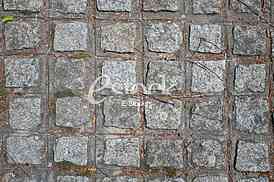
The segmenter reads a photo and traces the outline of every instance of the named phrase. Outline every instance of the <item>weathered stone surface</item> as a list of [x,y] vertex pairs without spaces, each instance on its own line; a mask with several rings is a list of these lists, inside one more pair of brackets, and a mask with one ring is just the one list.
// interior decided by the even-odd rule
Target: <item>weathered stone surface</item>
[[21,98],[18,97],[11,100],[9,106],[9,122],[10,126],[14,129],[24,130],[28,130],[39,129],[37,128],[42,126],[40,126],[42,122],[41,117],[41,109],[40,111],[41,100],[39,97],[35,97]]
[[145,110],[146,126],[151,129],[178,129],[181,125],[182,108],[182,104],[179,102],[168,101],[167,103],[165,102],[161,102],[154,100],[153,101],[149,101],[145,103]]
[[193,0],[193,14],[219,14],[221,11],[222,2],[219,0]]
[[5,26],[5,32],[4,30],[6,46],[7,50],[16,50],[27,49],[36,48],[39,46],[41,39],[40,34],[41,22],[40,24],[37,20],[34,20],[30,21],[16,21],[8,23]]
[[5,11],[6,10],[13,10],[24,11],[37,12],[41,11],[41,9],[43,5],[43,0],[4,0],[3,2]]
[[269,179],[266,177],[257,177],[259,178],[255,177],[245,177],[247,178],[243,178],[236,181],[239,182],[269,182]]
[[192,87],[191,87],[193,92],[205,92],[203,93],[212,92],[220,92],[224,90],[224,77],[225,65],[225,61],[194,61],[196,62],[192,62]]
[[120,1],[114,0],[97,0],[97,7],[99,11],[105,11],[122,12],[130,12],[132,8],[132,0],[118,0]]
[[71,22],[69,23],[60,23],[56,24],[55,30],[54,43],[54,50],[57,51],[83,51],[88,50],[89,31],[89,27],[87,23],[77,22]]
[[166,23],[161,22],[157,23],[150,23],[145,26],[145,38],[147,42],[149,51],[156,52],[171,53],[175,52],[179,50],[182,43],[183,38],[182,37],[182,31],[180,27],[180,26],[175,23],[169,23],[171,22]]
[[145,181],[146,182],[184,182],[186,181],[182,178],[178,177],[172,177],[174,178],[168,177],[156,177],[156,178],[154,177],[152,178],[150,178]]
[[235,26],[233,30],[233,37],[234,41],[233,46],[233,54],[240,55],[249,55],[251,56],[264,54],[266,50],[266,32],[264,29],[252,26]]
[[224,49],[224,45],[222,27],[221,25],[213,24],[193,25],[193,23],[190,27],[189,47],[191,51],[205,53],[221,53]]
[[168,61],[170,62],[164,61],[160,61],[162,62],[149,62],[147,66],[147,71],[145,76],[146,76],[145,80],[148,91],[160,91],[160,92],[165,94],[169,94],[173,91],[177,91],[185,89],[184,88],[185,74],[184,65],[178,62]]
[[137,25],[134,23],[116,23],[114,24],[101,26],[101,49],[104,51],[115,52],[122,53],[126,53],[135,52],[135,42],[137,35]]
[[89,182],[89,179],[87,177],[77,176],[58,176],[57,178],[57,182]]
[[254,143],[242,141],[239,141],[238,145],[237,146],[236,164],[235,166],[237,170],[241,171],[260,172],[265,172],[270,170],[269,162],[268,145],[264,143]]
[[140,142],[138,138],[128,138],[124,139],[106,139],[105,142],[104,162],[104,163],[108,165],[121,166],[126,166],[139,167],[140,165]]
[[268,104],[267,99],[262,98],[262,97],[253,96],[247,97],[249,96],[244,96],[240,97],[236,97],[235,100],[235,104],[236,124],[235,124],[237,129],[244,132],[254,133],[267,133],[268,121],[269,123],[267,114],[268,110]]
[[6,174],[2,176],[2,178],[3,182],[47,182],[46,175],[44,174],[38,175],[34,174],[36,175],[22,176],[16,175],[13,173],[6,173]]
[[85,165],[87,164],[88,156],[87,151],[88,153],[88,137],[79,137],[74,136],[72,137],[63,137],[56,139],[56,145],[54,151],[54,161],[57,162],[63,162],[65,161],[73,163],[77,165]]
[[211,168],[220,169],[224,167],[224,146],[220,141],[211,139],[198,139],[200,140],[195,140],[191,146],[192,154],[192,162],[195,167],[202,168]]
[[7,139],[7,144],[8,162],[11,163],[32,164],[41,164],[45,156],[44,153],[45,147],[45,143],[43,139],[42,139],[38,136],[12,136],[8,138]]
[[260,13],[261,7],[261,1],[259,0],[240,0],[242,1],[237,0],[233,0],[231,4],[232,4],[232,9],[237,12],[240,13],[251,13],[257,15]]
[[121,92],[130,92],[133,88],[134,86],[137,82],[136,68],[136,64],[135,62],[121,61],[114,61],[110,62],[105,62],[103,63],[102,72],[102,76],[103,76],[101,84],[102,86],[106,86],[110,88],[117,94]]
[[112,127],[123,128],[123,129],[128,128],[135,128],[139,127],[140,123],[140,116],[139,112],[138,105],[140,105],[140,101],[138,99],[132,98],[112,97],[110,97],[105,100],[103,104],[104,122],[104,126],[108,127]]
[[136,177],[129,177],[125,176],[121,176],[119,177],[108,177],[100,179],[97,178],[96,180],[99,182],[139,182],[138,178]]
[[169,11],[173,12],[178,11],[179,7],[179,3],[178,0],[144,0],[143,3],[143,7],[144,11],[151,11],[155,12],[162,11]]
[[237,93],[246,93],[263,92],[265,91],[266,79],[266,70],[265,65],[261,64],[256,64],[258,65],[237,65],[235,71],[235,85],[234,85],[236,94]]
[[36,86],[39,84],[40,72],[40,62],[38,58],[31,58],[27,59],[21,58],[23,59],[15,58],[8,58],[6,59],[5,60],[5,71],[6,87],[31,87]]
[[191,129],[196,130],[215,131],[219,132],[223,131],[224,126],[223,115],[223,108],[224,110],[223,102],[222,98],[215,97],[211,97],[204,101],[199,101],[195,103],[191,109],[191,113],[190,124]]
[[193,181],[194,182],[228,182],[228,177],[224,176],[198,176],[200,177],[195,177]]
[[56,107],[56,124],[57,126],[68,127],[72,127],[76,128],[86,124],[91,121],[91,112],[90,107],[88,102],[80,97],[64,97],[60,98],[57,98]]
[[151,140],[153,141],[148,141],[146,144],[146,163],[151,167],[168,167],[183,168],[184,164],[183,153],[184,155],[183,142],[179,140]]
[[[274,42],[273,40],[272,42],[272,57],[274,57]],[[272,41],[273,39],[274,39],[274,32],[271,32]]]
[[67,14],[85,14],[87,10],[88,2],[88,0],[52,0],[51,2],[51,6],[53,10],[54,11],[55,11]]

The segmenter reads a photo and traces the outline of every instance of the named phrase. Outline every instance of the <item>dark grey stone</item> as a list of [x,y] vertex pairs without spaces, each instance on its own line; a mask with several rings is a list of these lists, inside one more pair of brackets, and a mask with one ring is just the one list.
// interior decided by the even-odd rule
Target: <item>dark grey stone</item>
[[193,0],[193,14],[219,14],[221,12],[222,2],[221,0]]
[[104,162],[104,163],[108,165],[122,166],[126,166],[139,167],[140,165],[140,143],[139,138],[130,138],[120,139],[116,138],[118,139],[106,139],[105,142]]
[[25,11],[36,12],[40,12],[43,5],[43,0],[4,0],[3,2],[5,11],[6,10],[12,10]]
[[260,28],[252,26],[235,26],[233,30],[233,37],[234,41],[233,46],[233,54],[240,55],[249,55],[251,56],[264,54],[266,50],[266,32],[267,31],[262,28]]
[[195,177],[193,181],[194,182],[228,182],[228,177],[224,176],[198,176],[200,177]]
[[87,177],[79,176],[58,176],[57,178],[57,182],[89,182],[89,179]]
[[106,11],[121,12],[130,12],[132,8],[132,0],[97,0],[97,6],[98,10],[102,11]]
[[183,141],[179,140],[151,140],[153,141],[148,141],[146,144],[146,155],[145,153],[146,158],[146,162],[149,167],[166,167],[183,168],[184,164],[183,153],[184,155]]
[[168,23],[166,23],[160,22],[158,23],[150,23],[145,26],[145,38],[147,42],[149,51],[156,52],[171,53],[175,52],[179,50],[183,40],[181,27],[175,23],[166,22]]
[[240,13],[249,13],[257,15],[260,13],[261,7],[261,1],[259,0],[233,0],[231,4],[232,5],[232,9],[237,12]]
[[266,172],[270,170],[269,162],[268,145],[264,143],[254,143],[242,141],[239,141],[237,148],[236,162],[235,166],[237,170],[241,171],[258,172]]
[[52,11],[56,11],[61,13],[72,14],[85,14],[87,10],[88,4],[88,0],[53,0],[51,1]]
[[169,11],[173,12],[178,11],[179,7],[179,3],[178,0],[144,0],[143,3],[143,7],[144,11],[151,11],[155,12],[164,11]]
[[30,58],[26,59],[22,58],[23,59],[15,58],[8,58],[6,59],[5,60],[5,71],[6,87],[33,87],[38,85],[39,84],[40,74],[40,62],[38,58]]
[[193,25],[193,23],[190,27],[189,47],[191,51],[205,53],[221,53],[224,49],[224,45],[222,27],[221,25],[213,24]]
[[79,22],[71,22],[69,23],[60,23],[56,24],[55,30],[54,41],[54,50],[57,51],[84,51],[88,50],[89,31],[89,27],[87,23]]
[[41,103],[41,99],[39,97],[35,97],[21,98],[18,97],[11,100],[9,106],[9,123],[11,127],[11,128],[15,129],[24,130],[29,130],[38,129],[38,128],[42,123],[41,112],[40,107]]

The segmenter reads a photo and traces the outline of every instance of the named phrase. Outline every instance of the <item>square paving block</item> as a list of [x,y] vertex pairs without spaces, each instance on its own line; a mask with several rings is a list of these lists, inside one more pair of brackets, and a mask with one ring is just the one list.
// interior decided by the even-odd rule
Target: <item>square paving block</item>
[[155,12],[164,11],[169,11],[173,12],[178,11],[179,7],[179,1],[177,0],[144,0],[143,3],[143,7],[144,11],[151,11]]
[[114,0],[97,0],[97,7],[99,11],[103,11],[120,12],[130,12],[132,8],[132,0],[118,0],[120,1]]
[[4,6],[4,10],[9,10],[9,11],[13,10],[20,11],[39,12],[41,11],[43,4],[43,0],[4,0],[3,4]]

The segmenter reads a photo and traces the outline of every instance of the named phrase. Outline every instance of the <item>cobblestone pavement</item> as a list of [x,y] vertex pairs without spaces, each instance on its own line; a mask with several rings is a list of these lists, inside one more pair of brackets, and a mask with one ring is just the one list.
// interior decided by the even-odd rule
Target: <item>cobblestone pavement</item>
[[[272,107],[274,100],[272,56],[274,52],[274,17],[274,0],[29,0],[1,0],[0,17],[0,182],[7,182],[155,182],[273,182],[273,169],[274,157]],[[106,76],[99,80],[96,93],[90,93],[90,86],[101,76]],[[103,102],[94,105],[87,98],[88,94]],[[163,92],[159,84],[164,84],[171,92]],[[113,88],[101,87],[110,81]],[[140,85],[135,93],[131,88]]]

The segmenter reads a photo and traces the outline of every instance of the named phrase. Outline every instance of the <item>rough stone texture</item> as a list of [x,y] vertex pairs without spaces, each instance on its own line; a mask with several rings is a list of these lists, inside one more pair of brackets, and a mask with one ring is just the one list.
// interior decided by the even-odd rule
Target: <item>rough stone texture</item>
[[155,12],[164,11],[168,11],[173,12],[178,11],[179,7],[179,1],[177,0],[144,0],[143,3],[143,7],[144,11],[151,11]]
[[85,165],[87,164],[88,156],[88,137],[78,137],[75,136],[71,137],[63,137],[56,139],[56,145],[54,149],[54,161],[57,162],[70,162],[77,165]]
[[6,10],[14,10],[23,11],[38,12],[40,11],[43,5],[43,0],[4,0],[3,2],[5,11]]
[[[160,61],[162,62],[149,62],[147,66],[147,71],[145,77],[146,84],[148,91],[159,91],[162,93],[168,94],[172,92],[173,91],[183,90],[184,88],[185,78],[184,73],[185,75],[184,65],[178,62],[168,61],[170,62],[164,61]],[[159,86],[161,85],[162,87]]]
[[72,127],[76,128],[88,123],[91,122],[91,112],[90,108],[89,103],[80,97],[65,97],[61,98],[58,98],[56,104],[56,124],[57,126],[68,127]]
[[42,139],[38,136],[27,136],[29,137],[21,136],[11,136],[7,138],[7,144],[8,162],[14,164],[14,163],[27,164],[42,164],[44,156],[45,143],[43,139]]
[[9,123],[11,127],[11,128],[15,129],[24,130],[30,130],[39,129],[37,128],[42,126],[40,126],[42,122],[40,106],[41,104],[41,99],[37,97],[32,97],[24,98],[19,97],[11,100],[9,106]]
[[116,52],[121,53],[126,53],[135,52],[135,42],[137,34],[137,25],[134,23],[116,23],[114,24],[101,26],[101,49],[104,51]]
[[87,177],[77,176],[58,176],[57,178],[57,182],[89,182],[89,179]]
[[97,0],[97,8],[101,11],[105,11],[122,12],[130,12],[132,8],[132,0],[117,0],[119,1],[115,0]]
[[139,127],[140,123],[139,124],[140,116],[138,106],[136,106],[136,104],[140,104],[138,100],[134,98],[126,98],[114,97],[110,97],[105,100],[103,105],[104,121],[104,126],[108,127],[112,127],[123,128],[123,129],[128,128],[135,128]]
[[154,101],[149,101],[145,103],[145,112],[146,126],[151,129],[177,129],[181,126],[182,108],[182,104],[178,102],[174,102],[170,101],[168,103],[156,101],[157,100],[152,100]]
[[139,182],[138,179],[139,178],[134,177],[130,177],[123,176],[119,177],[109,177],[103,178],[98,180],[97,178],[98,182]]
[[189,47],[191,51],[205,53],[221,53],[224,49],[224,45],[222,27],[221,25],[214,24],[210,24],[196,25],[192,24],[190,27]]
[[223,115],[223,98],[213,97],[211,97],[204,101],[199,101],[195,103],[191,109],[191,113],[190,124],[191,129],[196,130],[215,131],[219,132],[223,131],[224,126]]
[[268,145],[264,143],[252,143],[243,141],[239,141],[239,142],[237,146],[237,151],[235,168],[240,171],[260,172],[265,172],[270,170],[269,162]]
[[136,63],[134,62],[120,61],[114,61],[112,62],[104,62],[102,69],[102,76],[103,76],[101,84],[103,86],[107,86],[112,88],[112,89],[115,93],[128,92],[132,90],[134,86],[137,82],[136,67]]
[[63,13],[80,14],[85,14],[87,10],[88,4],[88,0],[52,0],[51,3],[51,4],[53,11],[55,11]]
[[47,182],[46,177],[46,175],[45,174],[39,175],[21,176],[17,176],[13,173],[5,173],[7,174],[3,175],[2,181],[5,182]]
[[57,51],[83,51],[88,50],[89,30],[88,25],[87,23],[77,22],[72,22],[68,23],[60,23],[56,24],[54,38],[54,50]]
[[200,140],[195,140],[191,147],[192,153],[192,162],[195,168],[211,168],[220,169],[224,167],[224,146],[221,142],[217,140],[207,139],[198,139]]
[[105,144],[104,163],[108,165],[122,166],[126,166],[139,167],[140,165],[140,142],[138,138],[127,138],[125,139],[106,139]]
[[198,176],[200,177],[195,177],[193,181],[194,182],[228,182],[228,177],[224,176]]
[[252,26],[235,26],[233,30],[233,54],[240,55],[249,55],[251,56],[264,54],[266,50],[266,32],[264,29]]
[[150,167],[166,167],[183,168],[184,164],[183,153],[184,153],[183,142],[179,140],[151,140],[153,141],[148,141],[146,144],[146,164]]
[[195,0],[191,1],[193,2],[193,14],[219,14],[221,12],[221,8],[222,4],[221,0]]
[[261,134],[259,133],[265,133],[267,132],[268,124],[268,118],[267,114],[268,110],[268,105],[267,100],[261,97],[253,96],[247,97],[249,96],[244,96],[240,97],[236,97],[235,100],[235,104],[236,124],[236,128],[244,132]]
[[253,64],[255,65],[237,65],[235,71],[235,85],[234,85],[236,94],[237,93],[250,93],[248,92],[254,93],[259,92],[263,92],[265,91],[266,79],[266,70],[265,65]]
[[[272,42],[272,57],[274,57],[274,42],[273,40]],[[274,39],[274,32],[271,32],[272,41],[273,39]]]
[[160,177],[162,178],[156,177],[158,178],[152,178],[145,181],[146,182],[184,182],[186,181],[182,178],[178,177],[172,177],[174,178],[168,177]]
[[269,182],[268,178],[266,177],[257,177],[259,178],[254,177],[251,177],[247,178],[243,178],[236,181],[239,182]]
[[40,68],[40,62],[38,58],[21,59],[17,58],[9,58],[5,59],[5,71],[6,87],[31,87],[36,86],[39,84]]
[[192,85],[191,87],[193,92],[201,92],[205,93],[212,92],[220,92],[224,90],[224,79],[225,61],[194,61],[196,62],[192,62]]
[[261,1],[259,0],[240,0],[242,1],[237,0],[233,0],[231,4],[232,5],[232,9],[237,12],[240,13],[251,13],[257,15],[260,13],[261,9]]
[[158,23],[150,23],[145,26],[145,38],[147,42],[149,51],[156,52],[171,53],[175,52],[179,50],[182,43],[182,31],[179,25],[175,23],[171,23],[167,22],[167,23],[160,22]]
[[25,49],[38,48],[41,40],[40,34],[40,30],[41,22],[40,24],[37,20],[33,20],[31,21],[16,21],[8,23],[5,26],[5,30],[4,30],[6,46],[7,50],[20,50]]

